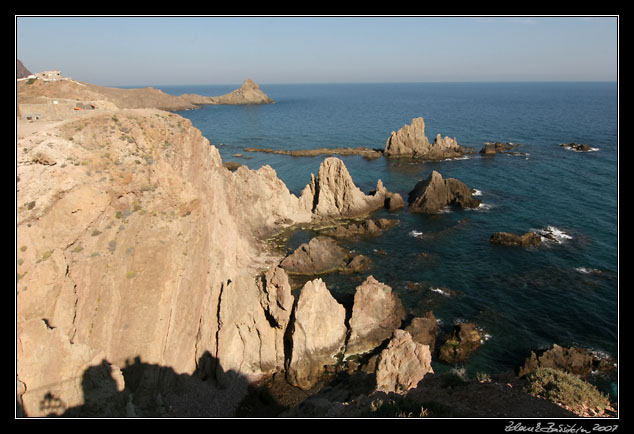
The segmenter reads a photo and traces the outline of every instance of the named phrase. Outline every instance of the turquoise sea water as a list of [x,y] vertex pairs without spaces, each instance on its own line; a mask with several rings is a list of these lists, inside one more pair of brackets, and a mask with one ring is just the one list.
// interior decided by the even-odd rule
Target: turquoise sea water
[[[368,193],[380,178],[388,189],[407,197],[407,193],[433,170],[458,179],[477,190],[484,205],[477,210],[448,209],[433,216],[410,214],[406,209],[391,213],[381,210],[376,215],[399,219],[401,224],[377,238],[348,243],[349,247],[372,258],[373,266],[369,273],[394,288],[412,316],[432,310],[446,333],[456,321],[472,322],[482,329],[487,340],[464,367],[471,376],[479,372],[495,373],[517,367],[532,350],[548,348],[554,344],[579,346],[618,357],[618,84],[614,83],[427,83],[259,85],[276,103],[256,106],[207,106],[197,110],[178,112],[189,119],[219,149],[223,159],[247,164],[252,169],[268,164],[297,196],[326,156],[311,158],[243,152],[249,146],[282,149],[302,149],[339,146],[383,148],[389,135],[420,115],[425,119],[427,137],[433,139],[438,133],[456,138],[460,144],[479,150],[487,140],[522,144],[515,150],[526,155],[485,157],[475,154],[463,159],[424,163],[381,158],[370,161],[358,156],[341,157],[357,185]],[[551,227],[560,235],[559,241],[540,248],[524,249],[494,245],[487,240],[493,232],[504,231],[518,233]],[[349,298],[360,281],[350,276],[326,276],[327,287],[340,299]],[[234,90],[237,86],[167,86],[160,89],[172,94],[192,93],[215,96]],[[585,153],[560,148],[562,142],[586,143],[598,150]],[[309,234],[297,234],[291,241],[291,248],[304,241]],[[232,157],[238,152],[249,158]],[[441,361],[433,368],[443,370]]]

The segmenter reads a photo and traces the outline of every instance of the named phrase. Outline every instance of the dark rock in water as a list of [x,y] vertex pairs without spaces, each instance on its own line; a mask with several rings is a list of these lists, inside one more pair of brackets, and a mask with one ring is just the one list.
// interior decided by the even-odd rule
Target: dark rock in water
[[540,245],[542,240],[542,236],[534,232],[528,232],[520,236],[520,235],[504,232],[496,232],[490,236],[489,241],[500,244],[512,246],[529,247],[535,247]]
[[517,147],[520,144],[508,143],[510,142],[505,143],[499,142],[487,142],[480,151],[480,154],[487,155],[494,155],[497,153],[505,153]]
[[326,236],[318,236],[301,245],[292,253],[282,260],[280,265],[288,274],[312,275],[323,274],[333,272],[358,272],[369,268],[370,260],[362,255],[353,255],[346,249],[338,245],[333,239]]
[[463,323],[455,325],[451,334],[440,348],[439,359],[444,362],[449,363],[456,363],[463,362],[469,358],[473,352],[477,350],[481,344],[481,337],[479,332],[475,325],[470,323]]
[[433,354],[435,347],[435,343],[438,333],[438,323],[432,311],[428,311],[423,317],[417,317],[412,320],[409,326],[404,329],[411,334],[414,341],[425,345],[429,345],[431,354]]
[[480,200],[473,198],[473,191],[464,183],[454,178],[443,179],[441,174],[434,170],[426,180],[418,182],[412,191],[408,195],[409,209],[411,212],[430,213],[434,213],[451,204],[464,208],[476,208],[481,204]]
[[562,147],[573,150],[581,152],[586,152],[591,151],[595,148],[593,148],[587,144],[578,144],[574,142],[570,142],[572,143],[566,143],[559,145]]
[[587,376],[594,371],[608,371],[614,368],[614,362],[608,358],[601,358],[587,350],[582,348],[574,347],[565,348],[556,344],[550,349],[545,351],[538,355],[534,352],[525,360],[524,364],[518,370],[518,376],[522,377],[534,371],[539,368],[548,368],[557,369],[583,377]]

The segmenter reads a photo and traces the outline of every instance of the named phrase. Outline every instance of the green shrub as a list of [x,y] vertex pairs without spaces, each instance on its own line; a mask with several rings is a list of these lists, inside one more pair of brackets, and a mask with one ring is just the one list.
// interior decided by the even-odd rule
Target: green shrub
[[596,387],[582,380],[575,375],[562,371],[550,368],[539,368],[527,376],[528,384],[528,391],[531,395],[547,399],[561,406],[575,410],[582,410],[586,408],[602,411],[609,407],[610,403],[608,398],[596,389]]

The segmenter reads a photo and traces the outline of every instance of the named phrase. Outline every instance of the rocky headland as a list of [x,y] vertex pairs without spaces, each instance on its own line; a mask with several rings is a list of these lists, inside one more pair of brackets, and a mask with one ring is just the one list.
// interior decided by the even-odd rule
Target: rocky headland
[[[16,152],[16,406],[18,415],[82,417],[217,417],[252,416],[262,409],[272,409],[263,417],[346,417],[399,416],[407,408],[422,416],[575,417],[575,413],[523,391],[524,380],[514,375],[484,382],[464,382],[464,388],[452,388],[456,381],[433,373],[438,325],[431,311],[421,318],[408,318],[398,297],[389,285],[368,275],[357,287],[352,305],[347,307],[332,296],[323,280],[311,275],[301,288],[292,290],[286,265],[333,258],[345,267],[367,264],[336,244],[338,236],[375,236],[393,225],[392,221],[369,218],[378,208],[399,209],[403,200],[377,180],[376,190],[365,194],[355,184],[341,159],[326,158],[298,197],[291,193],[271,167],[227,169],[216,147],[183,117],[155,108],[145,108],[147,94],[163,108],[182,109],[184,100],[147,89],[136,92],[105,90],[75,82],[36,82],[18,85],[18,102],[60,100],[54,89],[63,88],[69,105],[90,100],[96,108],[56,112],[55,122],[33,122],[18,118]],[[448,204],[478,206],[467,187],[433,173],[425,184],[416,187],[410,203],[427,211]],[[269,247],[272,236],[300,225],[326,231],[296,251],[307,255],[299,260]],[[452,339],[468,343],[468,334],[460,332]],[[241,98],[257,89],[250,85],[236,96]],[[189,98],[193,108],[201,101]]]

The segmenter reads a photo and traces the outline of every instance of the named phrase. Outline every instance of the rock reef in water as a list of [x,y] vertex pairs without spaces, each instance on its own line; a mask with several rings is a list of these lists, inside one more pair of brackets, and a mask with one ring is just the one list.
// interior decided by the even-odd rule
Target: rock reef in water
[[449,137],[442,137],[439,133],[432,144],[425,134],[425,123],[423,117],[418,117],[413,119],[410,125],[405,125],[397,132],[392,132],[385,145],[384,154],[387,157],[409,157],[430,160],[440,160],[459,157],[463,156],[467,151],[464,147],[460,146],[456,140]]
[[463,323],[455,325],[450,337],[449,335],[439,350],[439,359],[447,363],[457,363],[466,361],[481,345],[481,337],[477,328],[472,323]]
[[494,154],[501,153],[505,154],[514,153],[512,150],[521,145],[517,144],[508,142],[504,143],[500,142],[488,142],[480,149],[480,154],[487,156],[496,155]]
[[580,144],[573,142],[569,143],[566,143],[560,144],[560,147],[567,149],[573,150],[579,152],[585,152],[596,151],[597,149],[598,148],[594,148],[587,144]]
[[443,179],[441,174],[433,170],[426,180],[418,182],[414,188],[408,195],[409,209],[412,212],[427,213],[433,213],[437,212],[448,205],[454,205],[463,208],[477,208],[482,202],[478,199],[473,198],[473,191],[462,182],[454,178]]
[[496,232],[490,236],[489,241],[494,243],[506,245],[510,246],[529,247],[535,247],[540,245],[542,241],[542,236],[534,232],[528,232],[522,235],[515,234],[506,232]]

